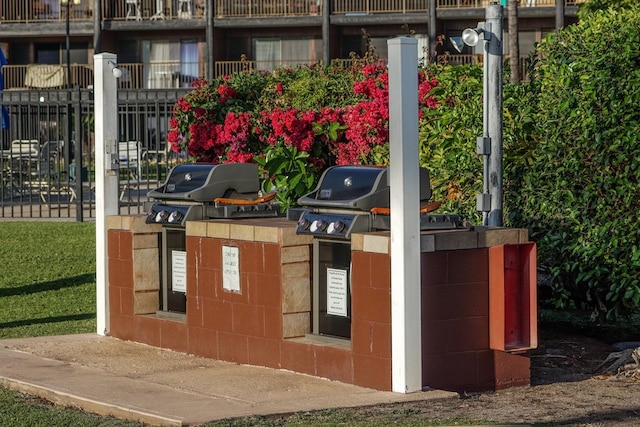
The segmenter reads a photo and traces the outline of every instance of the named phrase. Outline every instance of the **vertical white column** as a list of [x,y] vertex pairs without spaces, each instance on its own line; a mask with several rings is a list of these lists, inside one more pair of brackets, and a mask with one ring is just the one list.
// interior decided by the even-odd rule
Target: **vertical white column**
[[98,335],[107,335],[109,331],[109,315],[106,216],[119,214],[118,199],[117,142],[117,85],[112,69],[116,63],[117,55],[110,53],[101,53],[94,55],[94,103],[95,125],[95,171],[96,215],[96,257],[97,331]]
[[391,322],[392,348],[392,391],[406,393],[420,391],[422,386],[420,266],[418,119],[418,91],[417,40],[408,36],[388,40],[390,131],[390,167],[389,171],[391,194],[390,198],[391,214]]

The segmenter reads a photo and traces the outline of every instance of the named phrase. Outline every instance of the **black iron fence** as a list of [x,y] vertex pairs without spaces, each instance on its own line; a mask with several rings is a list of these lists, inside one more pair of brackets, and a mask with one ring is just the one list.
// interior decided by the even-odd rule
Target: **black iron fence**
[[[0,170],[1,176],[0,199],[0,218],[28,218],[65,219],[83,221],[95,218],[95,151],[93,94],[91,90],[77,89],[46,91],[5,91],[2,95],[2,105],[6,108],[5,125],[0,134]],[[120,166],[119,204],[122,213],[141,213],[149,190],[157,187],[165,178],[170,168],[179,160],[167,144],[168,123],[175,103],[189,89],[171,89],[167,90],[118,91],[118,123],[112,124],[118,128]]]

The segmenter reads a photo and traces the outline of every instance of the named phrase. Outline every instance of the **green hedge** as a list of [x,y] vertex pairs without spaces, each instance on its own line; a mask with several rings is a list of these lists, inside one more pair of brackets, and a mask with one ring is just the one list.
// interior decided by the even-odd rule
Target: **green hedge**
[[[632,312],[640,306],[640,191],[640,145],[637,140],[640,129],[640,10],[636,7],[631,9],[601,11],[587,16],[579,23],[546,37],[539,45],[540,58],[537,80],[529,86],[523,99],[537,108],[526,116],[535,121],[529,140],[533,141],[527,158],[521,158],[509,167],[508,173],[511,189],[507,194],[512,224],[529,226],[539,246],[539,264],[546,268],[542,274],[548,281],[548,298],[557,308],[569,307],[592,310],[592,316],[613,318]],[[521,104],[521,112],[529,107]]]

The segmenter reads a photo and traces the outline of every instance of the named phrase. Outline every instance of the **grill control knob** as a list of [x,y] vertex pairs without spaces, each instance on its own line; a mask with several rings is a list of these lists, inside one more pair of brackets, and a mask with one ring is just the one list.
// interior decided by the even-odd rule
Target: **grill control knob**
[[163,210],[159,212],[158,212],[155,218],[155,222],[161,222],[165,220],[168,216],[169,215],[167,211]]
[[311,223],[310,221],[303,217],[300,217],[298,221],[298,226],[303,229],[306,230],[310,228]]
[[183,217],[183,215],[178,211],[174,211],[169,215],[168,220],[168,222],[175,223],[180,222]]
[[327,226],[327,233],[331,234],[340,233],[345,229],[345,225],[343,222],[339,221],[334,221]]
[[317,219],[312,222],[310,226],[310,231],[313,232],[323,231],[327,228],[327,224],[324,220],[320,219]]

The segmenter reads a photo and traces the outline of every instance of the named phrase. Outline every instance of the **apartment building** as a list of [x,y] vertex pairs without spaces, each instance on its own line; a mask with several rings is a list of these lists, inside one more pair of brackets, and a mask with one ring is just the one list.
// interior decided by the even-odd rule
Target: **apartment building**
[[[116,53],[124,73],[118,84],[125,89],[187,88],[196,77],[211,77],[242,69],[270,70],[279,65],[307,64],[338,59],[347,59],[353,54],[362,55],[369,41],[382,59],[387,55],[386,40],[397,36],[411,34],[418,39],[420,57],[427,60],[438,36],[444,35],[446,40],[483,20],[485,8],[489,0],[0,0],[0,44],[10,64],[3,68],[5,90],[60,88],[75,86],[87,87],[93,84],[93,54],[105,51]],[[575,21],[578,0],[520,0],[518,11],[520,55],[524,57],[545,34]],[[478,53],[469,49],[459,56],[447,42],[444,49],[451,52],[450,61],[456,63],[473,61]],[[508,45],[508,35],[505,33],[505,55]]]

